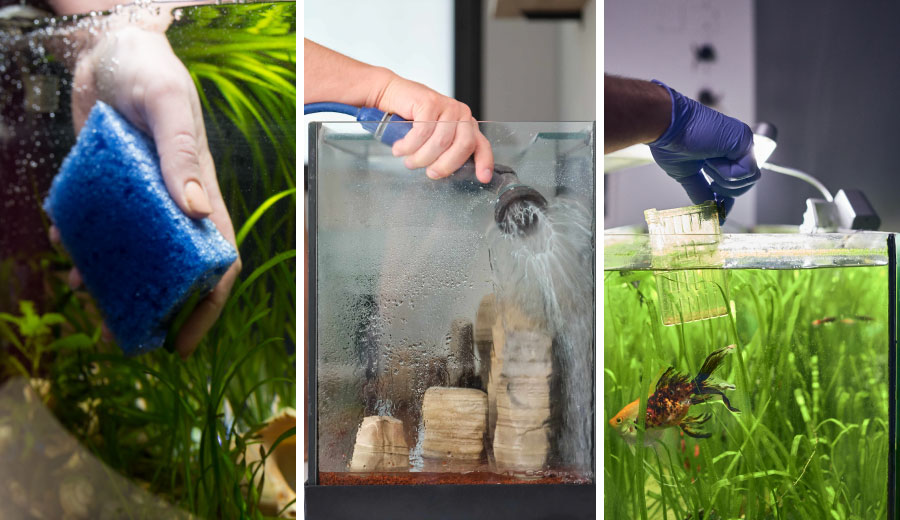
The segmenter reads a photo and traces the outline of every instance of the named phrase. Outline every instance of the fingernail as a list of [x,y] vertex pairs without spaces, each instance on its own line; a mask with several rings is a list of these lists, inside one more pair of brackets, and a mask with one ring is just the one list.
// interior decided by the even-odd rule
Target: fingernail
[[75,290],[79,288],[83,282],[80,274],[77,269],[73,269],[69,271],[67,278],[67,283],[70,289]]
[[102,324],[102,329],[101,336],[104,340],[108,341],[112,341],[114,339],[114,335],[105,323]]
[[431,179],[438,179],[438,174],[434,171],[430,169],[427,169],[426,171],[426,175]]
[[487,180],[483,182],[489,182],[493,174],[492,169],[486,168],[482,171],[482,178]]
[[192,180],[186,183],[184,189],[184,194],[188,208],[193,212],[207,215],[213,212],[212,210],[207,193],[201,184],[196,181]]

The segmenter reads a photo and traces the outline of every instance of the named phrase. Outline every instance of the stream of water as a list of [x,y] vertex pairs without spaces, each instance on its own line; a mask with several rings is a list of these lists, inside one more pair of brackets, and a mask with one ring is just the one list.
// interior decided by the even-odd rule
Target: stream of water
[[[581,202],[562,196],[550,201],[544,210],[527,204],[517,204],[510,208],[508,218],[518,222],[535,222],[527,233],[505,233],[496,225],[489,232],[490,253],[493,282],[499,305],[514,305],[527,316],[540,322],[553,338],[553,356],[559,373],[554,376],[559,381],[560,399],[550,405],[558,412],[551,415],[559,418],[559,424],[551,424],[551,438],[556,438],[560,466],[587,475],[592,470],[593,412],[594,280],[594,244],[591,212]],[[503,355],[509,354],[510,349],[505,349]]]

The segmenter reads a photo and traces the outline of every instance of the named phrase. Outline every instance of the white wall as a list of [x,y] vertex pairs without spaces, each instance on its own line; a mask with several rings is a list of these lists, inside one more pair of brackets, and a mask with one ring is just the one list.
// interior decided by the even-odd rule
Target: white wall
[[485,1],[483,37],[483,119],[498,121],[590,121],[595,119],[596,43],[596,0],[590,0],[587,4],[581,21],[568,20],[562,21],[537,20],[531,21],[524,18],[493,18],[494,2]]
[[[452,96],[454,81],[454,35],[453,0],[307,0],[303,2],[304,14],[304,37],[360,61],[388,68],[403,77],[422,83],[443,94]],[[304,117],[304,126],[311,121],[353,121],[352,117],[339,114],[317,114]],[[304,163],[309,157],[304,138]]]
[[[702,88],[708,88],[721,97],[720,110],[753,126],[755,122],[755,73],[753,0],[733,0],[726,2],[707,0],[606,0],[604,15],[604,68],[606,73],[645,79],[659,79],[687,96],[696,97]],[[655,164],[612,173],[605,176],[605,227],[643,223],[643,210],[652,207],[660,209],[689,205],[690,201],[680,186],[672,180]],[[749,226],[756,222],[756,190],[752,190],[737,200],[727,225]],[[697,63],[693,50],[704,43],[714,44],[718,59],[712,63]]]
[[596,39],[597,1],[591,0],[585,6],[582,22],[566,22],[561,24],[559,32],[559,80],[560,88],[558,95],[559,120],[596,120],[597,75],[596,58]]
[[454,49],[453,0],[305,0],[304,5],[304,37],[363,62],[387,67],[403,77],[420,82],[446,95],[453,96],[453,53]]

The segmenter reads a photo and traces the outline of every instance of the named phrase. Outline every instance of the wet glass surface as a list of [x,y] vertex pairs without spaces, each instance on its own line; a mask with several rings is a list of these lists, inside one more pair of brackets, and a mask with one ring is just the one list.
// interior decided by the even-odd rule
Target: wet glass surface
[[[0,26],[0,372],[0,388],[34,387],[42,425],[58,422],[62,447],[90,459],[87,485],[79,478],[76,517],[102,518],[145,513],[140,501],[157,503],[160,511],[181,511],[204,519],[296,515],[293,503],[293,461],[275,454],[274,440],[259,439],[275,421],[283,433],[293,428],[295,412],[296,162],[296,5],[290,2],[172,7],[138,1],[136,6],[114,11]],[[102,334],[102,315],[85,289],[72,290],[66,282],[72,262],[61,248],[48,242],[49,220],[41,207],[52,178],[75,140],[72,100],[83,84],[76,84],[72,73],[106,36],[114,47],[126,40],[118,30],[148,23],[163,14],[166,38],[174,54],[186,67],[186,83],[197,90],[208,145],[224,204],[233,223],[243,267],[220,317],[187,362],[163,348],[132,358],[124,358],[114,340]],[[19,495],[37,507],[43,492],[56,497],[67,480],[58,457],[46,460],[24,451],[13,457],[8,449],[43,441],[50,449],[55,441],[27,435],[23,416],[8,406],[0,412],[0,429],[8,434],[0,451],[3,486],[20,485]],[[35,478],[7,471],[13,461],[34,466]],[[99,62],[100,70],[113,74],[126,63],[113,59]],[[139,498],[122,502],[113,492],[139,490]],[[287,476],[281,489],[269,466],[279,466]],[[110,481],[89,477],[102,469],[110,474]],[[275,491],[283,491],[288,500],[275,499]],[[268,462],[259,460],[261,444]],[[289,434],[281,443],[295,445]]]
[[[465,169],[444,180],[430,181],[421,170],[408,171],[389,149],[353,123],[324,123],[318,129],[311,193],[315,207],[318,446],[320,483],[374,483],[390,477],[392,483],[463,483],[467,473],[474,482],[509,482],[509,473],[525,479],[587,482],[593,479],[593,281],[594,230],[593,125],[589,123],[487,123],[479,126],[491,143],[496,163],[512,168],[519,184],[536,189],[547,201],[531,233],[506,235],[495,220],[499,188],[479,185]],[[578,410],[584,420],[564,421],[563,414]],[[562,327],[559,309],[565,309],[570,323]],[[566,386],[566,379],[587,383],[578,388]],[[548,290],[550,280],[567,286]],[[496,342],[507,344],[505,358]]]

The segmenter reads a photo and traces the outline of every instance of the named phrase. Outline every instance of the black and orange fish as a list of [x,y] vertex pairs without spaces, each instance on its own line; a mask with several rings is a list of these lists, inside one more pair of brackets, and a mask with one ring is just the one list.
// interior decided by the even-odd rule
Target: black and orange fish
[[[700,431],[700,426],[708,421],[712,416],[708,413],[700,415],[688,416],[688,411],[692,405],[704,403],[718,394],[729,411],[739,413],[738,409],[732,407],[724,391],[736,389],[734,385],[723,382],[712,382],[709,377],[718,368],[725,356],[735,349],[735,345],[730,345],[713,352],[707,357],[696,377],[692,379],[675,371],[674,367],[669,367],[658,380],[654,391],[647,400],[646,417],[645,445],[650,445],[660,439],[666,428],[677,426],[687,435],[697,438],[707,438],[711,434]],[[637,435],[637,422],[640,400],[637,399],[627,405],[608,422],[630,444],[635,444]]]

